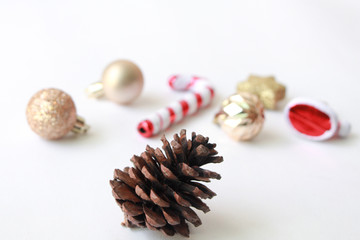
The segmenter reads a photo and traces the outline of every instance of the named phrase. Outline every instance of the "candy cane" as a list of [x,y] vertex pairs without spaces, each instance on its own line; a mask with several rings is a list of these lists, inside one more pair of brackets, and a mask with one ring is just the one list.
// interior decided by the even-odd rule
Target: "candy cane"
[[157,111],[144,120],[139,123],[137,128],[139,133],[144,137],[150,137],[157,134],[162,131],[166,129],[173,124],[177,123],[183,119],[187,116],[192,114],[196,112],[201,108],[208,106],[211,102],[214,96],[214,90],[212,86],[204,79],[196,76],[178,75],[174,75],[169,78],[168,82],[170,86],[173,90],[180,91],[191,91],[191,93],[187,94],[184,98],[178,101],[172,103],[168,106]]

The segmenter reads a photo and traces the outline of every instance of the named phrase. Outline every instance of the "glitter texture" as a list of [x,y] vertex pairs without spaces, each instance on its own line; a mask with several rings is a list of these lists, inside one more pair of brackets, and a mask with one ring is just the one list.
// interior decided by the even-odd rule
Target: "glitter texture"
[[254,76],[250,76],[245,82],[240,82],[237,86],[237,92],[249,92],[253,94],[257,95],[267,109],[276,109],[277,102],[281,100],[285,97],[285,90],[286,92],[285,86],[281,84],[276,82],[274,77],[264,77]]
[[76,122],[76,109],[73,101],[69,95],[62,91],[57,89],[43,89],[35,94],[30,100],[28,104],[26,112],[27,120],[32,130],[39,135],[44,138],[49,139],[58,139],[62,137],[68,133],[74,126]]
[[263,105],[257,96],[253,94],[246,92],[242,92],[231,96],[223,101],[221,110],[216,114],[214,121],[232,138],[237,141],[250,140],[258,134],[262,128],[264,120],[264,109]]

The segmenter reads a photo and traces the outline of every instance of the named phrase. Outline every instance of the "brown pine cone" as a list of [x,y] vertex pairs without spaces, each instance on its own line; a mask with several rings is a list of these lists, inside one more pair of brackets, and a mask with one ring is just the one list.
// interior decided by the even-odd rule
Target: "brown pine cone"
[[186,131],[181,129],[180,138],[176,133],[170,147],[170,145],[164,135],[161,139],[163,143],[162,148],[166,155],[158,148],[156,150],[147,145],[146,151],[142,153],[140,157],[134,155],[131,159],[135,167],[127,167],[122,171],[115,168],[114,179],[110,181],[114,198],[124,213],[124,221],[122,224],[128,227],[146,227],[152,230],[159,230],[168,236],[172,236],[177,233],[189,238],[189,229],[186,221],[190,222],[196,227],[202,224],[198,216],[190,207],[201,210],[205,213],[210,211],[209,207],[199,199],[211,198],[217,195],[198,181],[210,182],[211,178],[219,179],[222,177],[215,172],[203,169],[201,166],[209,163],[219,163],[223,161],[223,157],[217,155],[216,144],[208,143],[209,138],[192,133],[192,140],[186,140]]

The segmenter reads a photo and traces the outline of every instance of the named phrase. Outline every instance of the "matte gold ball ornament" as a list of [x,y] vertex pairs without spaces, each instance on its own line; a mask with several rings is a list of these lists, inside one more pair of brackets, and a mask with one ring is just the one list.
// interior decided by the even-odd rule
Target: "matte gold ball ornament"
[[229,97],[222,102],[222,106],[219,112],[215,115],[214,122],[220,126],[231,138],[237,141],[244,141],[249,140],[255,137],[261,130],[263,125],[264,119],[264,108],[262,103],[257,96],[251,93],[245,92],[240,92]]
[[142,91],[144,82],[143,75],[140,69],[137,65],[130,61],[126,60],[118,60],[109,64],[105,69],[103,73],[101,81],[93,84],[88,87],[86,91],[89,96],[98,98],[104,96],[108,99],[116,103],[121,104],[128,104],[132,102],[137,98],[138,98]]
[[46,139],[52,140],[61,138],[71,131],[75,133],[84,133],[88,130],[89,126],[85,125],[84,119],[76,115],[76,110],[75,105],[71,97],[66,93],[58,89],[50,88],[41,90],[34,95],[30,100],[27,106],[26,115],[28,123],[31,129],[40,136]]

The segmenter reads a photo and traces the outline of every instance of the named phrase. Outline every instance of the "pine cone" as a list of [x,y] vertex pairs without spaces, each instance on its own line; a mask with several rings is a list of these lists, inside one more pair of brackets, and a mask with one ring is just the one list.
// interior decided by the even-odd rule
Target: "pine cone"
[[196,227],[201,225],[201,221],[197,214],[190,207],[201,210],[205,213],[210,211],[209,207],[199,199],[213,198],[216,194],[198,181],[210,182],[211,178],[219,179],[222,177],[218,173],[203,169],[201,166],[210,163],[219,163],[223,161],[223,157],[216,155],[215,144],[208,143],[209,138],[192,133],[192,140],[186,140],[186,131],[181,129],[180,137],[176,133],[170,147],[170,145],[164,135],[161,139],[163,143],[162,148],[166,155],[158,148],[156,150],[147,145],[146,151],[142,153],[140,157],[134,155],[131,159],[135,167],[127,167],[122,171],[115,168],[114,179],[110,181],[114,198],[124,213],[124,221],[122,224],[128,227],[146,227],[152,230],[159,230],[168,236],[172,236],[177,233],[189,238],[189,229],[186,221],[190,222]]

